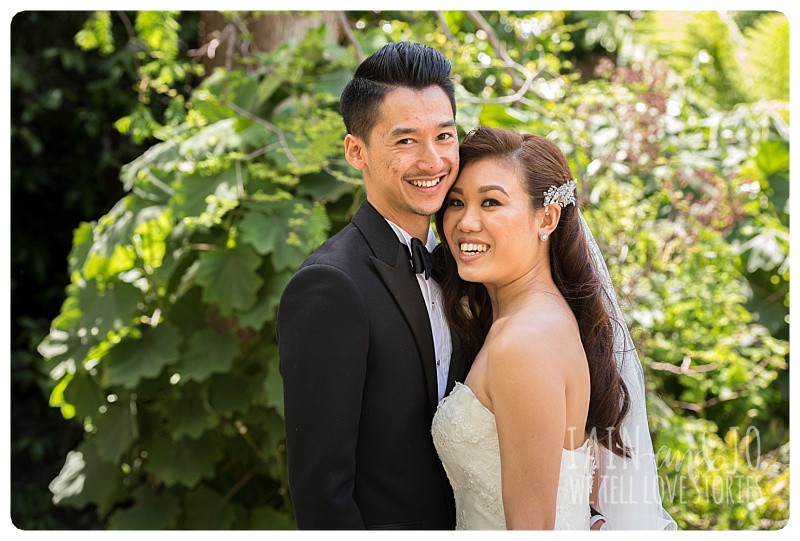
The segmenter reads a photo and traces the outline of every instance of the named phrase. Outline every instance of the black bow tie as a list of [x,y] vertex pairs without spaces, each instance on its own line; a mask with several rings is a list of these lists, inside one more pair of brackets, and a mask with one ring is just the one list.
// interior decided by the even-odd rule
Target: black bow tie
[[411,240],[410,252],[411,250],[411,260],[414,273],[419,274],[424,273],[425,279],[429,279],[433,271],[434,265],[433,257],[422,242],[418,238],[414,237]]

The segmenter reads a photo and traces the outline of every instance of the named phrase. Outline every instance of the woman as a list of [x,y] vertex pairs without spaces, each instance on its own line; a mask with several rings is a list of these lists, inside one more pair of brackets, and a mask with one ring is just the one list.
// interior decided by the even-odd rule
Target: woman
[[[631,397],[616,361],[615,348],[620,342],[611,311],[613,303],[592,252],[593,240],[586,233],[575,197],[575,184],[564,156],[553,143],[542,137],[482,127],[466,139],[460,150],[460,173],[436,218],[443,242],[437,256],[445,271],[441,281],[449,321],[467,350],[476,356],[469,374],[439,406],[432,425],[433,439],[455,491],[458,529],[589,529],[589,499],[597,508],[598,478],[595,474],[598,446],[621,462],[632,457],[632,448],[623,438],[623,423],[631,406]],[[670,520],[657,501],[657,518],[643,527],[669,527]],[[641,527],[618,520],[618,526]]]

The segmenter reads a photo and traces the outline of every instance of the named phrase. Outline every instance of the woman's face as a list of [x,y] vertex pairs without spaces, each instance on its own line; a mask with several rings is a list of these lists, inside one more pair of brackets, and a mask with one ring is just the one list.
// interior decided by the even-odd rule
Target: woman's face
[[448,246],[456,261],[460,277],[465,281],[501,285],[511,282],[531,270],[542,247],[537,233],[536,216],[518,173],[509,163],[498,159],[488,158],[470,164],[462,170],[446,198],[443,220],[443,227]]

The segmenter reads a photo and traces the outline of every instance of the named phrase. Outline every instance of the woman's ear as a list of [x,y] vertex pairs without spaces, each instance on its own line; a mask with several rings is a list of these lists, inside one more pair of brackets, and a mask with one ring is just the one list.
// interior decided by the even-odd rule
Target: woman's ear
[[539,228],[539,232],[545,232],[549,235],[553,233],[559,222],[562,208],[559,204],[555,203],[549,206],[548,213],[541,212],[541,220]]
[[346,160],[355,168],[359,170],[363,170],[365,166],[366,150],[364,141],[360,138],[351,134],[347,134],[344,140],[345,156]]

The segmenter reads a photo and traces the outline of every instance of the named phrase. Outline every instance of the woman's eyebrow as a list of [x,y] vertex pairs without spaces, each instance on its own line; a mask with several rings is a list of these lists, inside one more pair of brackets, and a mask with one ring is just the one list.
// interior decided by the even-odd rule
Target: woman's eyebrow
[[502,187],[498,185],[487,185],[480,187],[478,190],[479,193],[483,193],[488,191],[497,190],[508,196],[508,194],[503,187]]
[[[501,192],[507,196],[510,197],[504,188],[498,185],[486,185],[478,188],[478,193],[484,193],[489,191],[496,190]],[[460,188],[453,186],[450,191],[456,193],[463,195],[463,191]]]

